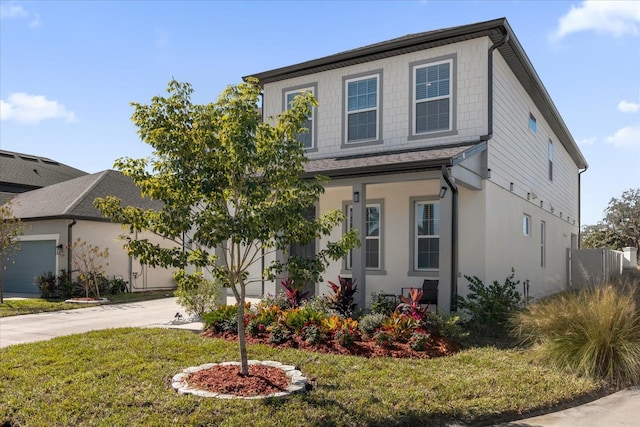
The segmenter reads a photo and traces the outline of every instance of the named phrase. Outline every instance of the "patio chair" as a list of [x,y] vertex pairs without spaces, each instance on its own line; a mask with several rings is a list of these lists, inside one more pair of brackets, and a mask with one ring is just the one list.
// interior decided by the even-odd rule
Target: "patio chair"
[[[435,305],[437,311],[438,299],[438,286],[439,280],[426,279],[423,281],[422,288],[423,293],[419,303],[422,304]],[[405,290],[409,290],[411,288],[402,288],[402,295],[405,295]]]

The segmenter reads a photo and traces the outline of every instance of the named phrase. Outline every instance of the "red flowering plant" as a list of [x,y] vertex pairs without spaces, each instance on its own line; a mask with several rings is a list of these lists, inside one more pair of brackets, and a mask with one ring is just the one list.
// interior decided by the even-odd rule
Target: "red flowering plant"
[[401,303],[397,306],[396,310],[413,318],[423,323],[426,321],[428,306],[428,304],[423,307],[420,303],[423,293],[423,289],[418,289],[410,288],[408,297],[401,296]]
[[285,280],[281,281],[281,285],[285,288],[285,293],[291,309],[300,307],[302,301],[308,299],[311,293],[312,292],[307,291],[303,291],[300,286],[296,285],[293,279],[290,278]]

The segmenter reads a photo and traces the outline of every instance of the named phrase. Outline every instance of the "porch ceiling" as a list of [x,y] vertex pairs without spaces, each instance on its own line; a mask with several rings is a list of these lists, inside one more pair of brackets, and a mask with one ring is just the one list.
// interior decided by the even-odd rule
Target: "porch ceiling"
[[463,157],[465,153],[475,148],[478,143],[453,146],[442,146],[425,149],[375,153],[311,160],[305,165],[305,176],[323,175],[332,178],[349,177],[361,175],[414,172],[420,170],[439,169],[444,165],[449,166],[454,164],[457,158]]

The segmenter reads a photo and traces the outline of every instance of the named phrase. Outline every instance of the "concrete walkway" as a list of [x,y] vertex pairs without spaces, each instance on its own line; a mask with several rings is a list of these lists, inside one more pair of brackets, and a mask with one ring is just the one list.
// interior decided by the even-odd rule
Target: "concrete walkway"
[[[51,339],[55,337],[97,330],[122,327],[167,327],[197,330],[201,330],[202,323],[193,323],[173,324],[176,313],[185,314],[184,309],[178,305],[175,298],[166,298],[156,300],[100,306],[81,309],[0,318],[0,348],[15,344],[27,343]],[[640,426],[640,385],[576,407],[536,417],[495,425],[503,427],[622,427]],[[228,304],[234,303],[233,298],[229,297]]]

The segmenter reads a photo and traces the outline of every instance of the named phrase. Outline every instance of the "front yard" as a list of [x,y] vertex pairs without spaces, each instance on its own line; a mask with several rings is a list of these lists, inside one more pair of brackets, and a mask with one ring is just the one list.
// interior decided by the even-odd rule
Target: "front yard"
[[490,347],[465,350],[453,356],[433,359],[415,359],[367,358],[310,353],[293,349],[278,349],[261,345],[249,345],[249,359],[273,360],[298,366],[314,385],[313,391],[280,399],[249,401],[211,399],[178,395],[170,386],[171,377],[184,368],[210,362],[237,360],[237,344],[217,339],[204,338],[189,331],[129,328],[108,330],[57,338],[51,341],[0,348],[0,425],[45,425],[164,426],[168,425],[263,426],[363,426],[444,425],[453,421],[466,424],[515,419],[520,414],[539,410],[599,392],[601,386],[596,382],[532,363],[530,351],[500,350]]

